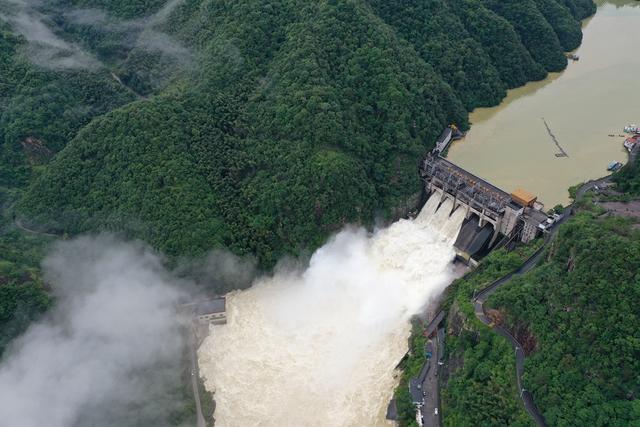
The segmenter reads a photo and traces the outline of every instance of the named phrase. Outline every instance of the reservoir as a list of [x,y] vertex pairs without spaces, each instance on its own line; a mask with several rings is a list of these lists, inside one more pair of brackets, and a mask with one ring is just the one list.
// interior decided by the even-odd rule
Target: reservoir
[[[629,124],[640,124],[640,2],[633,0],[604,1],[599,0],[597,14],[583,24],[584,40],[577,52],[580,61],[571,61],[564,72],[550,74],[548,78],[510,91],[504,101],[497,107],[476,109],[470,116],[471,128],[466,137],[449,148],[448,159],[509,192],[520,187],[536,194],[548,209],[559,203],[567,204],[569,200],[568,188],[584,181],[606,175],[608,163],[615,160],[626,162],[626,152],[623,146],[623,127]],[[554,136],[568,157],[555,157],[559,151],[550,133]]]

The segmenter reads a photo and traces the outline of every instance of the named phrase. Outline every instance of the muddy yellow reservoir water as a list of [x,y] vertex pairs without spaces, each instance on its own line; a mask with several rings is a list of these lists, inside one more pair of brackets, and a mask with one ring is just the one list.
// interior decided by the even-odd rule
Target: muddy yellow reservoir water
[[[596,15],[584,23],[584,37],[582,45],[576,52],[581,60],[569,64],[565,72],[552,74],[545,81],[535,82],[509,92],[505,100],[498,107],[477,109],[469,116],[472,126],[466,137],[450,146],[448,159],[508,191],[521,187],[535,194],[549,208],[558,203],[566,204],[569,200],[568,187],[587,180],[605,175],[607,165],[614,160],[626,162],[627,156],[623,146],[623,126],[630,124],[640,124],[640,1],[599,1]],[[544,121],[569,157],[555,157],[558,151]]]

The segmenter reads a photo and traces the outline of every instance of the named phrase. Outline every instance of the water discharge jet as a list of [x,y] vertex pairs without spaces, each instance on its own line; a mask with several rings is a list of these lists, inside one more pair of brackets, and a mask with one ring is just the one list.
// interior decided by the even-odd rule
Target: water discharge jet
[[452,263],[455,253],[452,246],[464,217],[460,208],[450,216],[453,206],[449,199],[438,208],[439,200],[431,198],[416,219],[399,221],[370,235],[363,229],[346,228],[313,255],[306,270],[277,272],[274,276],[258,280],[250,290],[228,294],[228,324],[214,327],[199,351],[200,365],[208,388],[215,391],[217,424],[224,426],[262,425],[267,426],[342,426],[385,425],[384,410],[395,386],[394,367],[405,352],[410,318],[441,293],[455,276]]

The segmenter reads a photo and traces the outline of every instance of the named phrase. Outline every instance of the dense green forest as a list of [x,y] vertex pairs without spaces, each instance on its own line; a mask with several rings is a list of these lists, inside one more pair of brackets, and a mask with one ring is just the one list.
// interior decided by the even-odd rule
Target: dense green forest
[[524,277],[518,278],[497,293],[490,301],[491,305],[505,312],[507,324],[519,335],[528,337],[530,354],[526,361],[524,381],[550,425],[564,426],[586,424],[595,426],[630,425],[640,422],[640,407],[637,397],[640,392],[640,338],[638,334],[640,294],[640,232],[632,227],[627,220],[616,218],[595,218],[590,212],[580,215],[560,231],[557,241],[549,251],[546,262]]
[[47,237],[31,235],[16,229],[9,216],[5,213],[12,197],[9,191],[0,185],[0,360],[9,343],[15,338],[24,332],[31,323],[40,318],[53,303],[53,299],[49,293],[49,289],[42,279],[40,269],[40,262],[44,256],[49,241]]
[[19,218],[33,228],[71,234],[100,229],[120,231],[146,240],[171,255],[199,255],[218,245],[241,255],[254,254],[265,268],[273,265],[280,257],[316,247],[332,232],[348,222],[369,223],[377,216],[395,217],[415,205],[420,188],[415,165],[447,123],[467,127],[467,110],[498,103],[507,90],[566,66],[563,49],[571,49],[581,40],[579,21],[596,9],[586,0],[529,0],[525,2],[493,2],[488,0],[368,1],[362,0],[305,2],[298,0],[272,1],[108,1],[56,0],[31,11],[67,49],[52,57],[81,53],[91,59],[91,69],[30,64],[31,42],[12,30],[11,20],[2,26],[0,96],[0,177],[2,185],[29,189],[15,207]]
[[[500,311],[505,325],[522,344],[526,353],[524,387],[530,391],[549,425],[560,426],[585,425],[634,425],[640,422],[640,408],[637,397],[640,392],[640,338],[638,334],[640,294],[640,232],[633,220],[607,215],[596,201],[613,196],[589,195],[578,204],[579,214],[561,227],[557,237],[545,253],[544,261],[527,274],[515,277],[488,300],[486,308]],[[477,270],[452,285],[443,304],[449,313],[447,322],[448,358],[442,392],[443,421],[445,425],[532,425],[518,398],[515,383],[513,350],[503,338],[491,332],[475,318],[471,302],[472,294],[505,273],[515,269],[525,257],[499,251],[490,255]],[[637,199],[636,184],[638,163],[637,159],[614,176],[618,191],[633,191],[612,197],[617,199]]]
[[621,170],[614,175],[614,181],[616,182],[618,190],[631,196],[640,196],[640,165],[638,161],[636,161],[628,164]]
[[451,285],[446,294],[443,307],[448,310],[446,343],[447,359],[441,391],[441,407],[444,426],[494,425],[527,426],[533,425],[518,398],[515,380],[515,368],[512,349],[506,339],[493,333],[476,318],[471,300],[474,294],[495,280],[517,269],[539,246],[540,242],[536,242],[509,253],[503,249],[491,253],[476,270]]

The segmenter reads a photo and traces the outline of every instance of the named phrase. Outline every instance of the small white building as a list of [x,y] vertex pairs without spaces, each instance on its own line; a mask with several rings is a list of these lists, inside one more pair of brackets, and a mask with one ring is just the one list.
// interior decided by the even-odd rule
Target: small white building
[[194,315],[198,322],[202,324],[213,324],[215,325],[226,324],[226,301],[225,297],[221,297],[197,304]]

